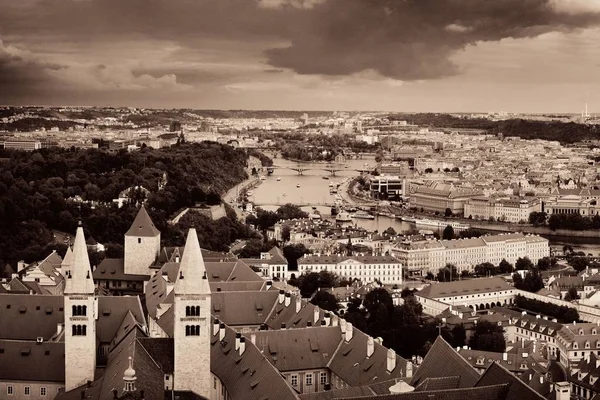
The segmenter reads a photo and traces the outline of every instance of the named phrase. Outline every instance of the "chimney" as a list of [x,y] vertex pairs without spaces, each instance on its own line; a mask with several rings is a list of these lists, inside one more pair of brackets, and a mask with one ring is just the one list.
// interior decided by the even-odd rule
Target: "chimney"
[[503,354],[503,361],[507,361],[508,359],[508,355],[505,351]]
[[328,326],[329,326],[331,321],[331,316],[330,312],[326,312],[325,315],[324,320],[325,324],[323,325]]
[[301,308],[302,305],[300,296],[296,296],[295,299],[295,310],[296,314],[300,312]]
[[252,333],[250,336],[251,343],[254,345],[256,345],[256,334]]
[[220,323],[219,328],[219,341],[222,341],[225,337],[225,325],[224,323]]
[[218,318],[215,318],[213,322],[213,335],[217,335],[219,332],[220,322]]
[[266,284],[266,290],[269,290],[272,286],[273,282],[271,281],[267,281]]
[[237,352],[240,347],[241,335],[242,334],[238,332],[235,336],[235,349]]
[[58,323],[57,325],[57,329],[56,334],[57,336],[61,334],[63,330],[63,325],[62,323]]
[[313,324],[316,325],[319,319],[319,308],[315,306],[313,310]]
[[596,358],[595,364],[597,369],[598,368],[600,367],[600,358]]
[[556,400],[569,400],[571,396],[571,388],[569,383],[565,381],[566,382],[556,382],[554,386],[555,386],[556,394]]
[[241,339],[240,337],[239,348],[239,355],[242,356],[244,354],[246,346],[245,338],[243,336]]
[[353,327],[351,323],[347,321],[346,325],[345,336],[345,340],[346,342],[350,342],[352,340],[353,334]]
[[413,365],[411,361],[409,360],[407,360],[406,366],[405,377],[407,378],[411,378],[413,374]]
[[284,290],[279,290],[278,301],[279,304],[281,304],[283,303],[285,298],[285,294]]
[[394,350],[392,349],[388,349],[387,354],[387,372],[389,373],[393,372],[396,366],[396,354]]
[[291,303],[291,297],[290,293],[286,293],[285,295],[284,302],[285,307],[288,307]]
[[340,322],[339,324],[342,335],[345,335],[346,325],[346,320],[342,318],[340,318]]
[[335,327],[338,326],[339,321],[339,317],[334,314],[332,317],[331,322],[332,322],[331,325]]
[[544,376],[542,375],[540,375],[539,381],[540,379],[540,384],[544,384]]

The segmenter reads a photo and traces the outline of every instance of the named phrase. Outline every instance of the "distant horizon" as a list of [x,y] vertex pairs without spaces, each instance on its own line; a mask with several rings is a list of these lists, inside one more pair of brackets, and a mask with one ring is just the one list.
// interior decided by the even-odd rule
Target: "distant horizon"
[[[502,113],[506,113],[512,115],[528,115],[551,116],[561,115],[570,116],[581,116],[581,113],[565,112],[531,112],[483,111],[401,111],[375,110],[338,110],[316,109],[291,109],[247,108],[204,108],[182,107],[149,107],[127,106],[99,105],[90,106],[88,105],[50,105],[32,104],[22,105],[0,104],[0,108],[71,108],[106,109],[110,108],[115,109],[133,109],[156,110],[180,110],[203,111],[236,111],[259,112],[295,112],[300,113],[304,112],[309,113],[373,113],[408,114],[449,114],[472,115],[489,115]],[[588,117],[596,116],[600,116],[600,113],[594,113],[588,112]]]

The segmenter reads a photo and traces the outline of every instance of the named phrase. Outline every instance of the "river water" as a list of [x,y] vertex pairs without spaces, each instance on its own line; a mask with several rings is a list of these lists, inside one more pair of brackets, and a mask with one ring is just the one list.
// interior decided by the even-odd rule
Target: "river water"
[[[364,169],[367,163],[373,169],[375,164],[374,157],[355,160],[349,160],[345,162],[348,167],[339,172],[333,177],[329,172],[318,169],[327,165],[320,163],[300,163],[278,158],[273,160],[276,166],[289,167],[303,166],[311,169],[303,172],[301,176],[294,170],[282,168],[276,168],[272,175],[267,175],[266,170],[262,174],[267,178],[255,189],[249,199],[256,205],[268,210],[274,211],[281,205],[288,203],[303,205],[302,210],[311,213],[315,204],[324,219],[332,219],[330,207],[322,206],[318,204],[332,204],[335,200],[335,195],[330,193],[329,183],[338,183],[361,174],[355,169]],[[414,224],[383,216],[377,216],[374,220],[354,219],[353,224],[371,231],[383,231],[389,227],[394,228],[397,233],[404,233],[418,229],[425,229],[432,230],[431,227],[418,227]],[[587,254],[600,255],[600,242],[597,238],[548,236],[551,245],[556,246],[571,245],[575,251],[583,251]]]

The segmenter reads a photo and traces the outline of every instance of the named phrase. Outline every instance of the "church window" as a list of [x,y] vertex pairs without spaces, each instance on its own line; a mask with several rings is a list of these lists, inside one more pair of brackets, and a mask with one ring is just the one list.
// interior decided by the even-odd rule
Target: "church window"
[[186,336],[199,336],[200,334],[200,326],[198,325],[186,325]]
[[186,306],[186,317],[195,316],[200,316],[200,306]]

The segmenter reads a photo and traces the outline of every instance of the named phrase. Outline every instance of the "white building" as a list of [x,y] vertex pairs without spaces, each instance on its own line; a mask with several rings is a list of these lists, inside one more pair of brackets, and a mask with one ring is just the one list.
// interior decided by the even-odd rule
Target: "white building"
[[371,282],[378,280],[385,284],[398,284],[403,282],[402,265],[400,261],[392,256],[385,256],[363,255],[354,256],[332,255],[306,255],[298,260],[298,274],[313,272],[328,271],[350,280],[357,279],[363,282]]

